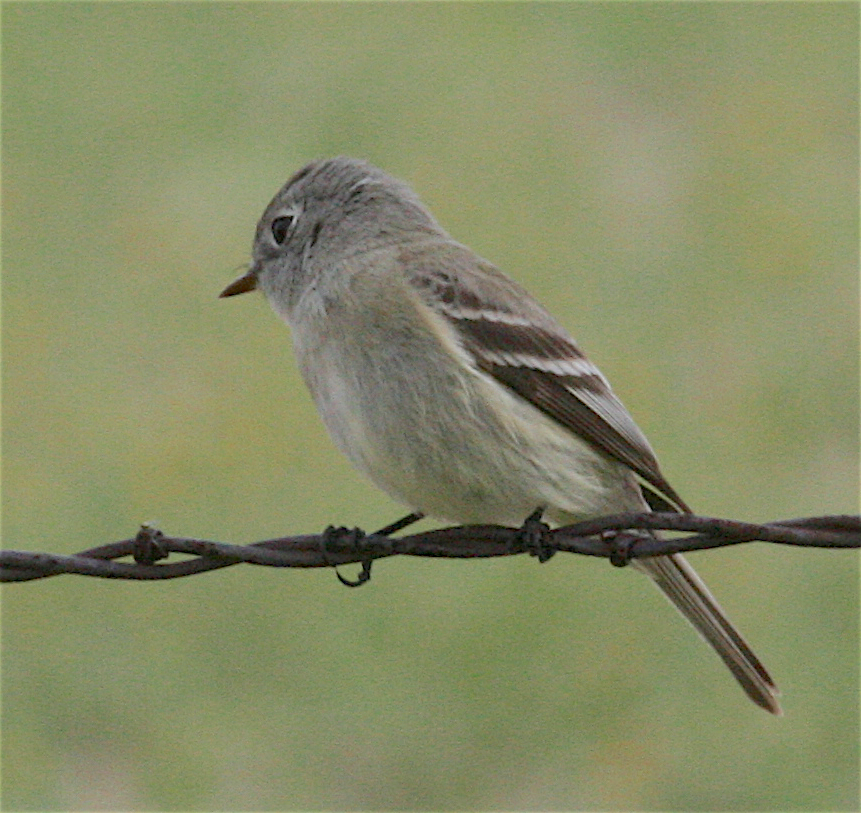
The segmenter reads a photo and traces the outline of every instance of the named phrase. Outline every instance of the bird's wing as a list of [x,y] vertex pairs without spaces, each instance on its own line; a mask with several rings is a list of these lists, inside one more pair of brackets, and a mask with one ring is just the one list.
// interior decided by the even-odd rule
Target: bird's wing
[[650,445],[596,366],[590,362],[567,332],[523,288],[463,246],[450,241],[406,249],[401,259],[409,283],[425,302],[452,325],[464,349],[472,356],[476,367],[506,386],[562,425],[629,467],[662,498],[652,507],[690,511],[662,474]]

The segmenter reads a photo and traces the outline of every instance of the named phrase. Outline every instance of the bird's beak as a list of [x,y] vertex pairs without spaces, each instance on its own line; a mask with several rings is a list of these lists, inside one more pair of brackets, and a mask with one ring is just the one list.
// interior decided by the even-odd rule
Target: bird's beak
[[219,294],[219,298],[230,297],[257,289],[257,275],[255,269],[251,268],[249,271],[232,282]]

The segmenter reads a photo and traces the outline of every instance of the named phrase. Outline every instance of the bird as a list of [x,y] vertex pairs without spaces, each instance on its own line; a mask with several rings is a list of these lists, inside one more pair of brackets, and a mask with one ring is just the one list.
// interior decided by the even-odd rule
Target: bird
[[[343,156],[311,162],[295,172],[271,200],[258,223],[248,270],[220,293],[221,298],[261,289],[277,315],[289,325],[299,368],[332,439],[356,467],[384,491],[419,515],[457,523],[521,526],[525,517],[540,515],[559,526],[594,517],[630,511],[668,510],[690,513],[691,509],[664,477],[652,447],[601,373],[557,320],[518,283],[448,235],[410,186],[366,161]],[[633,560],[712,647],[753,702],[770,713],[780,715],[779,692],[770,675],[684,556],[676,554]]]

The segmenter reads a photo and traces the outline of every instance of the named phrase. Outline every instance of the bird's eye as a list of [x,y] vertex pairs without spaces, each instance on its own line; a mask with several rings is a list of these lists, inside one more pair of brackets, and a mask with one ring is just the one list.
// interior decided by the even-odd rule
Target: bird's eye
[[274,219],[271,224],[271,231],[272,237],[275,242],[279,246],[283,244],[292,225],[295,219],[293,215],[284,215]]

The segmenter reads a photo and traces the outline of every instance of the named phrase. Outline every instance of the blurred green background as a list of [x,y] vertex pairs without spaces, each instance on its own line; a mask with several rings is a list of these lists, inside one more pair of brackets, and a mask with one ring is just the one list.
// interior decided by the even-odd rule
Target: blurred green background
[[[404,512],[354,473],[329,442],[295,370],[287,331],[259,296],[219,302],[215,295],[247,260],[256,220],[283,180],[309,159],[344,153],[369,159],[411,183],[451,233],[521,281],[551,308],[604,371],[657,450],[669,480],[702,513],[756,521],[858,510],[858,9],[856,4],[336,4],[10,3],[3,6],[3,546],[66,553],[133,535],[140,521],[156,521],[166,532],[240,543],[339,524],[376,528]],[[478,562],[391,560],[378,564],[370,586],[346,591],[329,571],[279,571],[243,566],[168,584],[113,583],[72,576],[10,586],[3,590],[3,805],[5,810],[856,810],[858,806],[858,554],[758,545],[690,557],[778,679],[787,716],[774,720],[750,704],[716,659],[644,578],[576,557]]]

